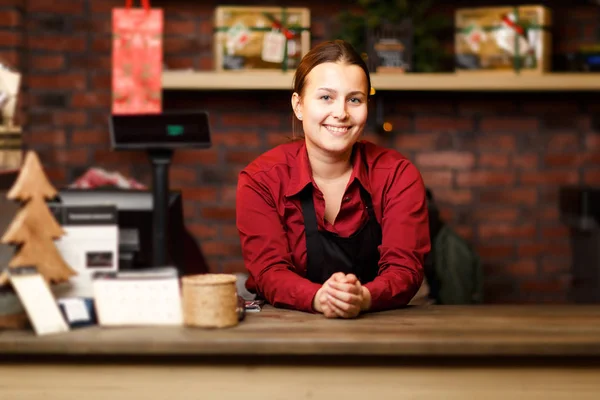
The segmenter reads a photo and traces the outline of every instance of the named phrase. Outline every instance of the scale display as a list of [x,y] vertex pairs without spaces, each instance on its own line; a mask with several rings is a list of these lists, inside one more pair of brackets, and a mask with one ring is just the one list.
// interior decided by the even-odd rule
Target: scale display
[[167,112],[159,114],[111,115],[109,122],[111,144],[114,149],[170,149],[194,147],[199,148],[207,148],[211,146],[211,137],[207,111],[196,111],[180,112]]

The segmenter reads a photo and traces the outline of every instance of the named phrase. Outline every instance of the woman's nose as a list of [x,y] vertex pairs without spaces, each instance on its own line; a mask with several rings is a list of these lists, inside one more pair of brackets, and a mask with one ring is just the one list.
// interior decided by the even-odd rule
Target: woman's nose
[[346,103],[347,102],[344,101],[336,103],[335,108],[333,114],[334,117],[341,120],[346,118],[347,116]]

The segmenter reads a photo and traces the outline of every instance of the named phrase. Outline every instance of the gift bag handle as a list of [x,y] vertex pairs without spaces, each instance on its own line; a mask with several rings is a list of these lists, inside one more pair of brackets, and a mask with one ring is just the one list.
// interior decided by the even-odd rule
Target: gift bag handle
[[[150,0],[141,0],[141,2],[145,10],[148,11],[150,8]],[[129,9],[132,7],[133,0],[126,0],[126,8]]]

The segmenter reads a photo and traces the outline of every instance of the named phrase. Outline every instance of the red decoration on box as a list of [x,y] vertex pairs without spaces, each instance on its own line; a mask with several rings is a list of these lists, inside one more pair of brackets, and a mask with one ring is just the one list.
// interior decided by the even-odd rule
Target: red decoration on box
[[162,109],[163,17],[163,9],[150,8],[150,0],[142,0],[143,8],[132,8],[132,0],[127,0],[125,8],[113,9],[112,16],[113,33],[112,56],[112,114],[123,114],[160,113]]

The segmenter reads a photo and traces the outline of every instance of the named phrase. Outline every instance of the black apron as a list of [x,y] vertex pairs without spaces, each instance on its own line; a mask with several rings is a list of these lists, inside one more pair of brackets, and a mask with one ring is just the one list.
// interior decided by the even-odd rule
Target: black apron
[[363,202],[367,208],[369,217],[366,223],[347,239],[328,231],[319,231],[313,201],[312,185],[308,185],[300,194],[305,228],[307,252],[306,278],[315,283],[322,284],[337,272],[350,273],[355,274],[362,284],[372,281],[377,275],[379,269],[378,265],[380,257],[378,247],[382,241],[382,234],[381,227],[376,218],[373,208],[371,198],[367,191],[359,184]]

